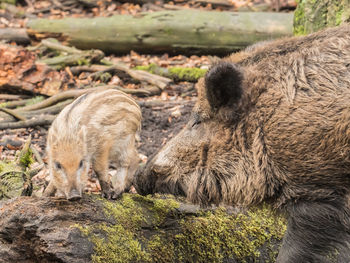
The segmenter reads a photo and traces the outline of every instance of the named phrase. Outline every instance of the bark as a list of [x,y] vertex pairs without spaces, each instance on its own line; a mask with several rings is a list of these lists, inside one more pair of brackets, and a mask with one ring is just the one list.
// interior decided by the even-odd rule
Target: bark
[[270,260],[273,262],[285,228],[284,219],[274,216],[267,207],[248,211],[236,209],[216,209],[215,211],[201,210],[196,206],[178,202],[168,196],[144,197],[134,194],[124,194],[121,200],[113,201],[108,201],[97,196],[89,195],[84,196],[82,200],[73,202],[55,198],[45,198],[21,197],[0,203],[0,259],[4,262],[30,263],[39,262],[102,262],[106,263],[113,262],[133,263],[142,262],[236,262],[266,262]]
[[67,18],[58,20],[46,19],[36,19],[28,22],[27,27],[30,34],[39,38],[43,36],[56,35],[78,48],[83,49],[96,48],[108,53],[127,53],[131,50],[146,53],[184,53],[227,54],[235,50],[241,49],[250,44],[263,40],[276,38],[292,34],[292,27],[293,13],[261,13],[257,12],[251,13],[215,12],[187,10],[179,11],[166,11],[147,13],[138,16],[120,15],[109,17],[85,18]]
[[347,0],[321,0],[317,1],[311,0],[299,0],[297,8],[295,12],[294,21],[294,33],[298,35],[303,35],[318,31],[324,28],[329,27],[337,26],[345,22],[350,22],[350,2]]

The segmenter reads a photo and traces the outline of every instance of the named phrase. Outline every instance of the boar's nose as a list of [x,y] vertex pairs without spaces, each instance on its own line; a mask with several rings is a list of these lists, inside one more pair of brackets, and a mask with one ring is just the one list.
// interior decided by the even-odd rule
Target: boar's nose
[[81,195],[76,189],[72,189],[69,193],[68,198],[66,198],[70,201],[75,201],[81,199]]

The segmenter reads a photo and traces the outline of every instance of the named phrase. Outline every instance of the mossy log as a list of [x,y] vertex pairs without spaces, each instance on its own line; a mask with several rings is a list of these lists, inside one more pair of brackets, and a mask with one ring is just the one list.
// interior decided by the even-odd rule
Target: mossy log
[[[0,200],[6,200],[14,197],[23,196],[28,196],[32,194],[32,185],[31,178],[34,174],[33,175],[33,170],[29,170],[30,166],[34,162],[31,144],[31,137],[29,137],[14,161],[10,162],[0,160]],[[39,171],[35,171],[36,174]]]
[[345,22],[350,22],[350,1],[346,0],[317,0],[319,1],[311,0],[298,0],[298,5],[295,11],[294,22],[294,33],[297,35],[303,35],[311,33],[327,27],[333,27],[341,24]]
[[127,53],[131,50],[144,53],[181,53],[191,54],[195,53],[216,54],[227,54],[259,41],[276,38],[283,36],[292,35],[293,13],[261,13],[257,12],[251,13],[245,13],[185,10],[179,11],[164,11],[142,14],[137,16],[123,15],[117,15],[110,17],[82,18],[68,18],[56,20],[52,19],[37,19],[27,22],[28,33],[38,38],[52,36],[67,40],[70,44],[81,49],[99,49],[108,53]]
[[274,262],[285,228],[284,218],[274,215],[268,207],[255,208],[245,211],[238,209],[230,209],[218,208],[214,210],[202,210],[196,206],[179,202],[169,196],[145,197],[135,194],[124,194],[121,200],[109,201],[93,195],[85,195],[82,200],[75,202],[54,198],[37,198],[23,197],[0,203],[0,258],[5,262],[61,262],[128,263],[167,262]]

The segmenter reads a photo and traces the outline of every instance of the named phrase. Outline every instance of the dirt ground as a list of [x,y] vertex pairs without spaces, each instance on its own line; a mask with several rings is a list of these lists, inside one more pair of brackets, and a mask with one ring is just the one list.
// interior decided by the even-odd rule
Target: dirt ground
[[[194,100],[186,102],[185,104],[166,109],[162,108],[157,109],[157,108],[142,107],[143,120],[141,134],[141,141],[139,145],[139,152],[144,155],[148,157],[157,152],[160,148],[183,128],[186,124],[190,116],[191,110],[194,104]],[[181,115],[172,118],[172,114],[175,110],[177,112],[179,111]]]

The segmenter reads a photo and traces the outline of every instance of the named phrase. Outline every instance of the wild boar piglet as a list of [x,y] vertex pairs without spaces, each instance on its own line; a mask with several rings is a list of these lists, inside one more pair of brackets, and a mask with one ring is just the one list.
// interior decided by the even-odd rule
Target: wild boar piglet
[[[131,186],[133,176],[137,168],[139,159],[135,144],[135,139],[140,129],[141,119],[141,112],[139,106],[131,97],[120,91],[109,89],[91,92],[78,97],[73,103],[64,108],[55,120],[49,130],[47,141],[47,148],[50,176],[50,182],[43,195],[47,196],[56,194],[65,197],[69,200],[75,200],[80,199],[88,178],[88,172],[91,164],[99,180],[102,190],[102,194],[107,198],[116,198]],[[117,170],[116,174],[110,179],[108,173],[109,163],[113,163]]]

